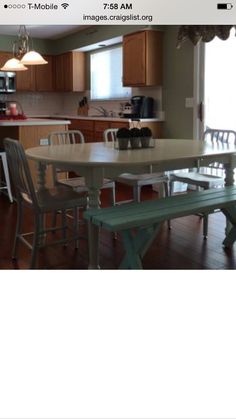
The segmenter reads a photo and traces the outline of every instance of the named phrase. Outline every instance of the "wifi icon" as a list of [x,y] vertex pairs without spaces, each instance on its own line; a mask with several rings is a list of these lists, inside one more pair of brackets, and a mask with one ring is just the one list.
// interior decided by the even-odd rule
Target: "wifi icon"
[[67,3],[62,3],[61,5],[65,10],[68,6],[69,8],[69,4]]

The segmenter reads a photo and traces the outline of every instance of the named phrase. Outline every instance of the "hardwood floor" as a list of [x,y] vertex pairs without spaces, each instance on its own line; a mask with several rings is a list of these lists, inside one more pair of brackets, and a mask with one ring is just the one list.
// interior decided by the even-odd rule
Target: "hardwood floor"
[[[143,262],[144,269],[174,270],[214,269],[236,269],[236,245],[231,251],[223,249],[222,244],[224,236],[225,220],[221,212],[209,216],[209,232],[207,240],[203,240],[202,231],[202,221],[197,215],[173,220],[171,231],[164,222],[159,234],[145,256]],[[13,263],[11,259],[11,252],[15,229],[16,215],[16,204],[10,204],[8,198],[1,193],[0,198],[0,269],[28,269],[30,257],[30,252],[24,245],[20,243],[18,261]],[[38,269],[87,269],[88,260],[87,251],[87,243],[86,239],[81,239],[79,250],[74,250],[72,243],[67,247],[56,246],[46,248],[39,253]],[[117,269],[123,254],[122,243],[118,237],[115,241],[112,235],[107,232],[102,232],[100,243],[100,265],[102,269]],[[120,185],[117,188],[117,201],[131,198],[131,189]],[[32,213],[28,210],[24,225],[24,231],[33,231]],[[142,199],[150,199],[158,195],[149,187],[144,187],[142,191]],[[106,206],[110,199],[105,189],[102,193],[102,205]],[[81,234],[86,234],[85,225],[81,225]]]

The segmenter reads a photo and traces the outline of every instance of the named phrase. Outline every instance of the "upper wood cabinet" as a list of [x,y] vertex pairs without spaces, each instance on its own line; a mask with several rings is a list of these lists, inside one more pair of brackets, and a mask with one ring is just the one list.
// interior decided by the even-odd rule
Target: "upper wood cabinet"
[[45,60],[49,63],[48,64],[35,66],[35,90],[41,92],[50,92],[54,90],[53,81],[53,56],[45,55],[44,56]]
[[123,86],[152,86],[161,85],[162,81],[162,32],[158,31],[148,30],[124,36],[123,41]]
[[[81,92],[85,90],[85,55],[81,52],[69,52],[55,56],[49,55],[43,55],[48,62],[48,64],[43,65],[27,66],[28,70],[19,72],[16,72],[16,87],[17,91],[35,92],[33,91],[44,92],[58,91],[65,92]],[[0,65],[3,66],[6,61],[12,57],[12,53],[0,52]]]
[[16,90],[19,91],[31,91],[29,92],[35,91],[35,66],[28,66],[28,65],[25,67],[29,68],[25,71],[20,71],[16,72]]
[[16,73],[16,85],[17,91],[37,91],[44,92],[42,91],[48,92],[53,90],[53,56],[44,55],[44,57],[48,62],[48,64],[42,65],[27,65],[28,70]]
[[80,52],[66,52],[68,53],[61,54],[54,57],[54,64],[55,86],[56,91],[81,92],[85,90],[85,57],[84,53]]

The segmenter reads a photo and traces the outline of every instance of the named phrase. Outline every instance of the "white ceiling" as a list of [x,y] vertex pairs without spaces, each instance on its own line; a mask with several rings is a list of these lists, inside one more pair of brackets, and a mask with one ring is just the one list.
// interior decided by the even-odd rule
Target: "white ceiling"
[[[47,39],[58,39],[70,34],[74,33],[80,30],[87,28],[87,26],[83,25],[49,25],[51,26],[45,25],[27,25],[26,28],[32,37],[36,38]],[[19,26],[13,25],[0,25],[0,35],[11,35],[15,36],[18,34]]]

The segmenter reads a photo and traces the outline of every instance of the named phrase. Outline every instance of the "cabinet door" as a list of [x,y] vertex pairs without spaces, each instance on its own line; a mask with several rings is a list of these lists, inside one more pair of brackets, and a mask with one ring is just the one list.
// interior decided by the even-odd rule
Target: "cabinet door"
[[72,91],[77,92],[82,92],[86,90],[86,85],[85,78],[86,80],[85,73],[85,53],[83,52],[73,52],[72,55]]
[[16,87],[17,91],[35,91],[35,66],[33,66],[27,65],[29,66],[25,66],[29,69],[25,71],[16,72]]
[[146,81],[146,36],[145,32],[141,32],[130,35],[124,36],[123,43],[123,86],[135,86],[145,85]]
[[125,122],[117,122],[113,121],[115,122],[110,122],[110,128],[117,128],[115,129],[124,128],[129,128],[129,122],[123,121]]
[[64,67],[63,54],[61,54],[54,57],[54,66],[53,64],[54,70],[54,81],[55,85],[54,86],[56,91],[64,91]]
[[92,120],[88,120],[79,119],[75,120],[71,120],[71,124],[69,125],[69,129],[72,130],[79,130],[83,133],[85,140],[85,142],[94,142],[94,121]]
[[154,86],[161,85],[162,81],[162,57],[163,53],[162,48],[162,32],[160,31],[149,30],[125,36],[123,43],[123,86]]
[[44,56],[45,60],[48,61],[48,64],[35,66],[35,83],[36,91],[44,92],[48,92],[53,91],[53,57],[51,56]]
[[94,142],[99,142],[103,141],[103,134],[106,129],[110,128],[110,122],[108,121],[95,121],[94,126]]
[[54,57],[54,62],[55,91],[75,92],[77,91],[81,92],[85,90],[85,57],[84,53],[80,52],[68,52]]
[[73,91],[73,57],[71,52],[67,52],[69,53],[62,54],[62,60],[64,80],[64,90],[65,92],[69,92]]

